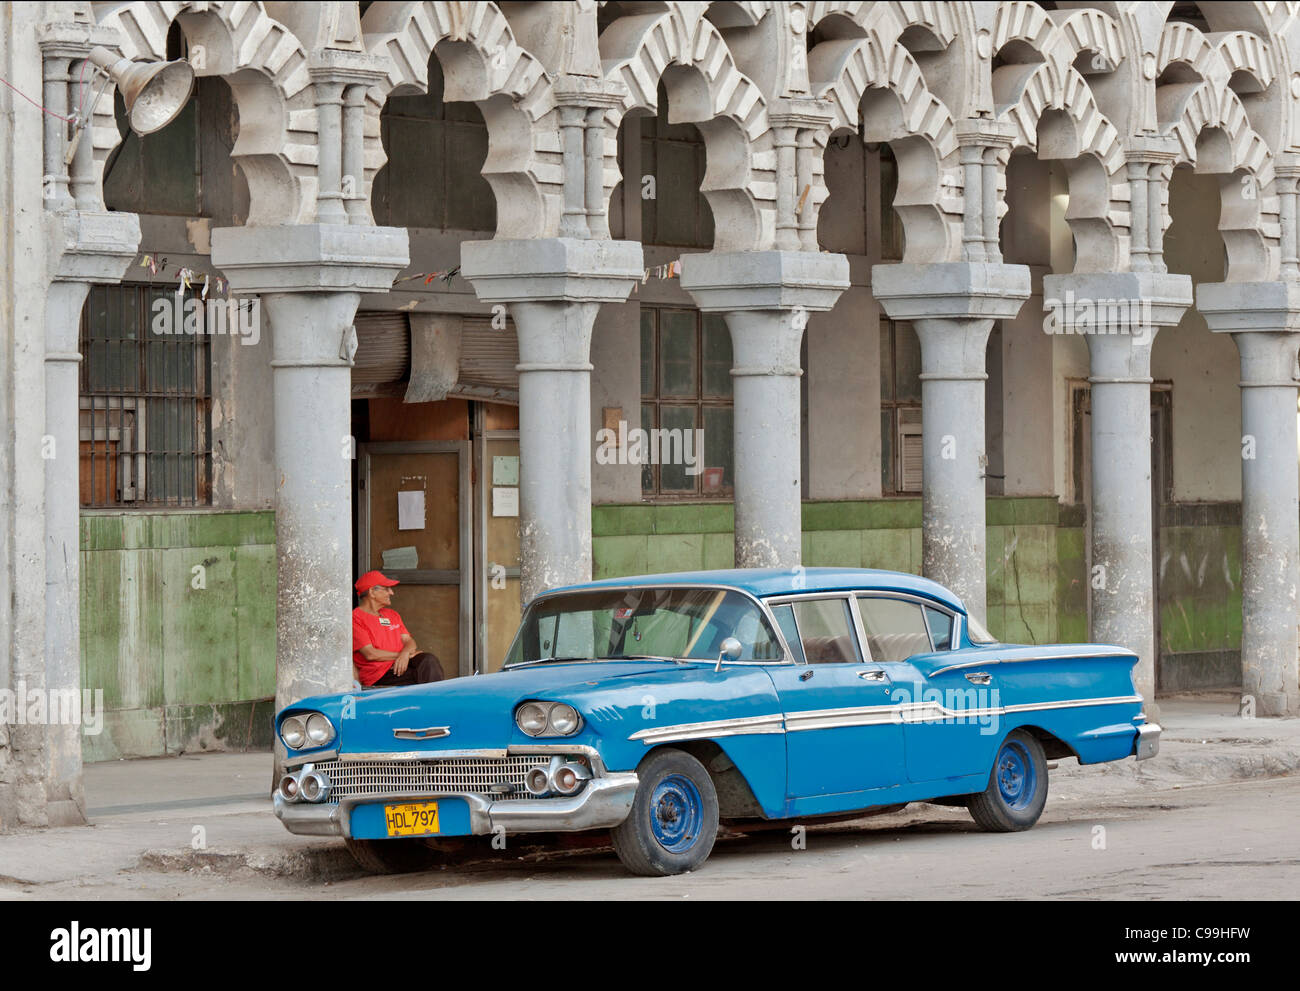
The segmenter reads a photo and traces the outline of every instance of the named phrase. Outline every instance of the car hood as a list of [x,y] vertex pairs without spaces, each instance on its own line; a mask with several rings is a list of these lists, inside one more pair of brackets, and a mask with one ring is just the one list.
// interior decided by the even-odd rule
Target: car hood
[[[607,662],[538,664],[491,674],[451,679],[431,684],[304,699],[284,711],[316,710],[325,712],[339,729],[338,744],[340,751],[354,753],[428,751],[433,756],[439,751],[475,749],[502,749],[513,743],[556,742],[552,739],[533,741],[515,727],[512,714],[519,703],[532,698],[571,702],[581,708],[588,695],[643,681],[682,681],[689,673],[698,677],[701,665],[676,665],[666,662]],[[396,729],[425,729],[446,727],[447,733],[434,739],[414,741],[393,736]]]

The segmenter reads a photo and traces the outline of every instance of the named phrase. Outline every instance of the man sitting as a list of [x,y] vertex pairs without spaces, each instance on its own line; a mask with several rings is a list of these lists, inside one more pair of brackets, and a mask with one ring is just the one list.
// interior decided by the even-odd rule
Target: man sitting
[[380,571],[370,571],[357,580],[355,587],[361,602],[353,612],[354,676],[362,686],[394,686],[420,684],[443,680],[443,672],[438,658],[432,652],[421,652],[396,611],[389,607],[393,597],[391,588],[399,583],[382,575]]

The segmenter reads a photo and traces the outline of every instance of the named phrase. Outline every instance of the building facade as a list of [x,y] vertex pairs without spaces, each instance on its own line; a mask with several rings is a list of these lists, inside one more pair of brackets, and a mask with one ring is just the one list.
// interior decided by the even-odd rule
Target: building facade
[[[1260,716],[1296,713],[1300,523],[1297,405],[1300,293],[1296,208],[1300,147],[1300,8],[1284,3],[580,3],[39,3],[0,6],[0,246],[0,534],[3,691],[103,691],[103,732],[52,719],[0,721],[0,829],[82,821],[81,760],[269,744],[272,706],[349,685],[351,580],[376,567],[402,578],[397,608],[451,677],[498,668],[524,601],[545,588],[597,576],[706,567],[853,565],[922,572],[948,585],[1006,642],[1107,641],[1136,650],[1141,693],[1239,689]],[[96,44],[138,61],[188,60],[198,80],[187,105],[163,130],[132,132],[122,97],[85,65]]]

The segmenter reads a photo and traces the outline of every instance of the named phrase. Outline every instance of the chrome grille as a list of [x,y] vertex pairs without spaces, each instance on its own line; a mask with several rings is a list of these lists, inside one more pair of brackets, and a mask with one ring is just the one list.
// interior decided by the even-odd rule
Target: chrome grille
[[[327,775],[331,783],[330,804],[346,798],[408,794],[448,793],[470,793],[501,800],[537,798],[526,790],[524,780],[528,769],[549,764],[550,755],[542,754],[509,755],[503,758],[452,758],[425,761],[403,760],[320,761],[312,765]],[[491,786],[504,783],[514,786],[514,791],[507,794],[494,793]]]

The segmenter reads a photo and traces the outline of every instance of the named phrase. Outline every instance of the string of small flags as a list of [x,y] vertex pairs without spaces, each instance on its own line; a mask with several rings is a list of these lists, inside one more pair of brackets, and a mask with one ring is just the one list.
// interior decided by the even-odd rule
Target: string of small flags
[[450,283],[453,278],[460,273],[460,266],[458,265],[448,270],[414,274],[397,279],[394,285],[416,280],[423,280],[423,285],[428,285],[436,279],[441,278],[444,283]]
[[[198,289],[202,299],[206,300],[214,289],[218,296],[226,296],[229,286],[228,281],[221,277],[214,277],[208,273],[200,273],[190,268],[181,266],[176,268],[175,276],[177,280],[177,296],[183,295],[185,291]],[[151,277],[167,273],[169,261],[167,257],[156,257],[151,254],[145,254],[137,267],[146,268],[150,271]],[[201,290],[197,285],[201,276],[202,282]]]

